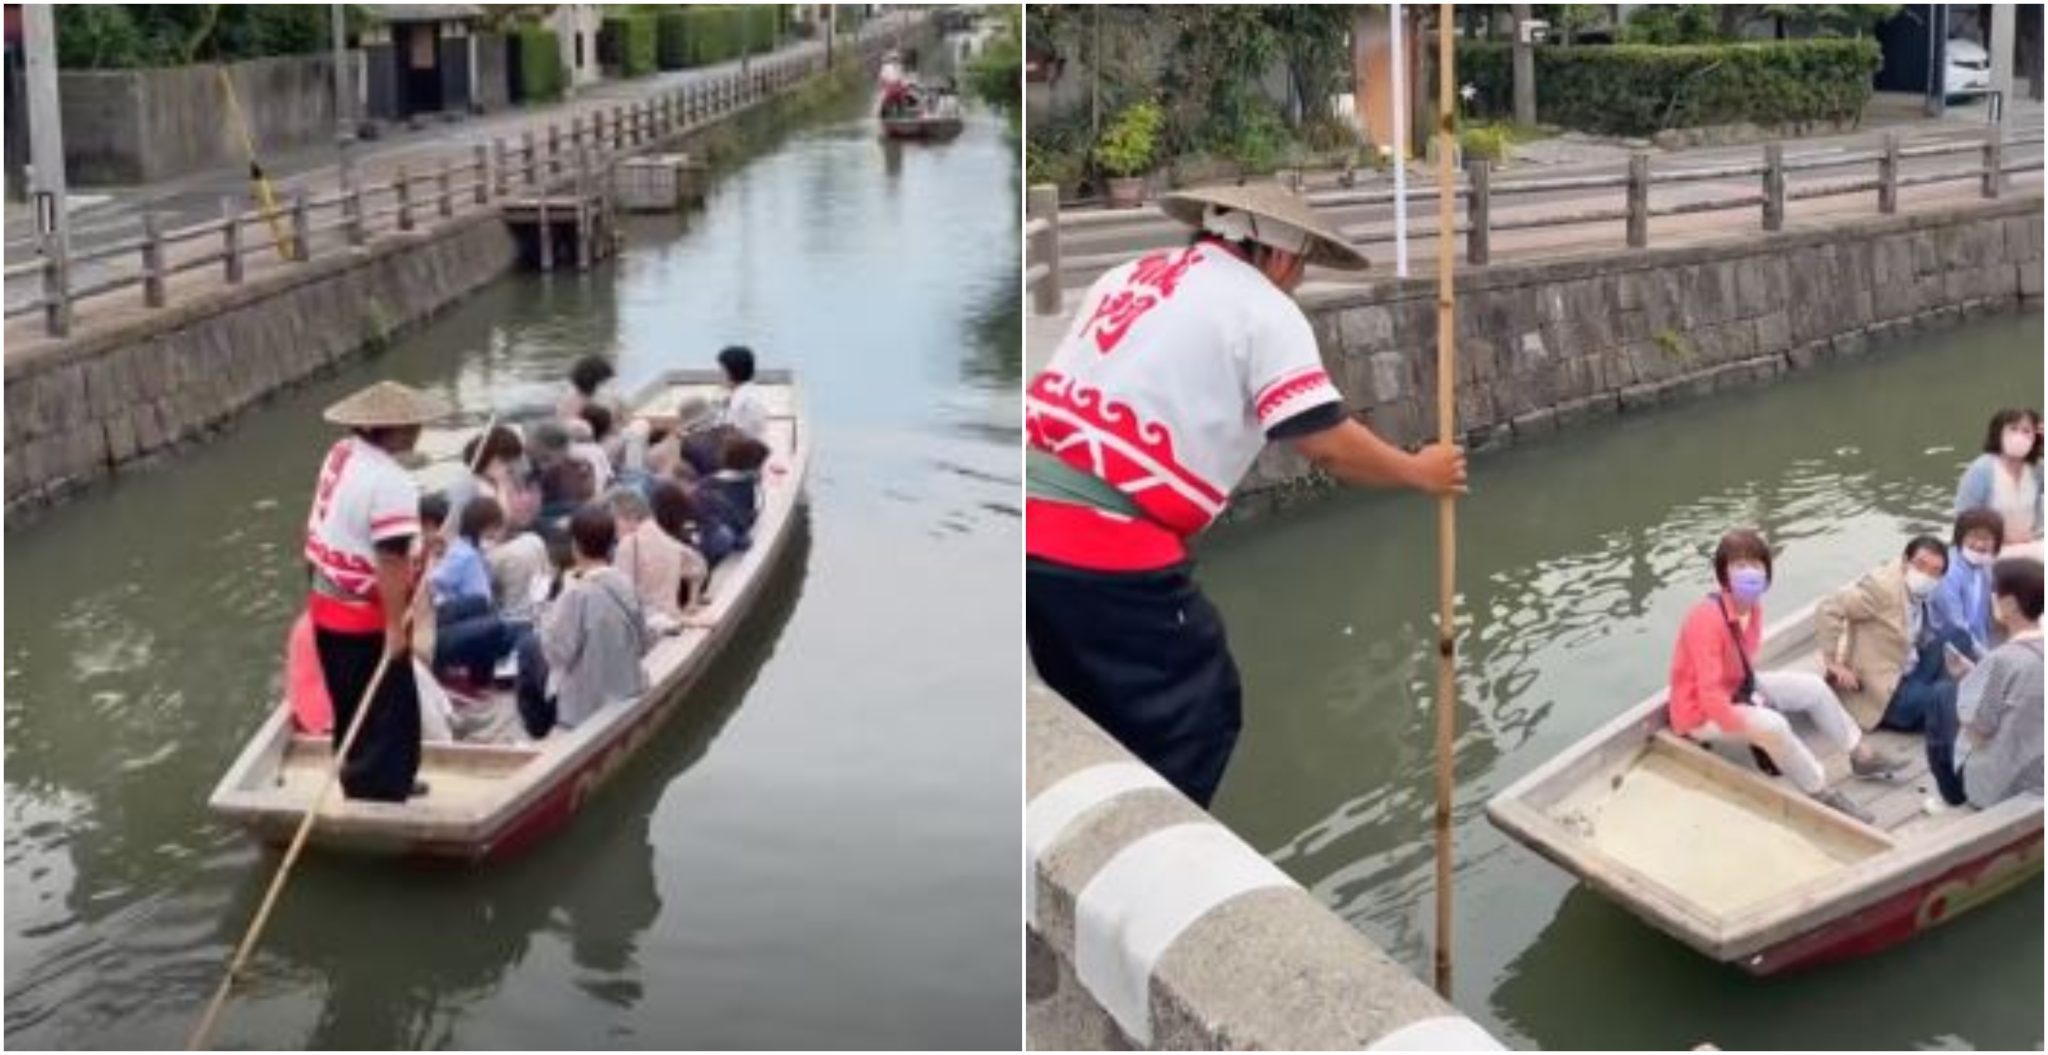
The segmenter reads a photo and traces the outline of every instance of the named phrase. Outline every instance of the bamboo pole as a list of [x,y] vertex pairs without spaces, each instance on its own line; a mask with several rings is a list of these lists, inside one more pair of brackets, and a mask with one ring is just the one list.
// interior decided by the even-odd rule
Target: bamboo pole
[[[1447,493],[1439,497],[1438,699],[1436,716],[1435,915],[1434,981],[1437,993],[1448,1001],[1452,992],[1452,861],[1451,854],[1456,687],[1455,662],[1455,494]],[[1453,277],[1453,155],[1456,121],[1453,89],[1452,3],[1438,4],[1439,93],[1437,299],[1437,358],[1438,442],[1451,445],[1455,432],[1455,297]]]
[[[214,1029],[232,989],[262,933],[320,813],[339,779],[342,764],[360,731],[393,660],[388,650],[381,658],[358,704],[328,773],[311,804],[307,808],[251,922],[237,948],[220,983],[188,1041],[187,1050],[201,1050],[209,1047]],[[469,469],[476,472],[497,419],[495,410],[488,418]],[[403,635],[409,642],[415,617],[421,605],[411,602],[402,621]],[[424,569],[419,582],[422,589],[432,570]],[[403,661],[412,662],[409,654]]]

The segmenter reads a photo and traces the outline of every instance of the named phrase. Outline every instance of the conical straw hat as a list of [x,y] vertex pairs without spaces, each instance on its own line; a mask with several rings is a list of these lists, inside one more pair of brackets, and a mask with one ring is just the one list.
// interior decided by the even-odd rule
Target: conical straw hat
[[397,382],[386,380],[369,386],[328,407],[322,416],[331,423],[351,428],[401,427],[425,424],[449,414],[452,408],[442,399]]
[[1366,258],[1350,246],[1336,228],[1318,216],[1306,200],[1278,185],[1269,182],[1241,185],[1223,185],[1188,189],[1168,194],[1160,198],[1159,207],[1170,217],[1190,226],[1202,229],[1208,207],[1215,206],[1251,214],[1255,217],[1273,220],[1300,230],[1312,239],[1307,256],[1310,263],[1339,270],[1362,270],[1369,266]]

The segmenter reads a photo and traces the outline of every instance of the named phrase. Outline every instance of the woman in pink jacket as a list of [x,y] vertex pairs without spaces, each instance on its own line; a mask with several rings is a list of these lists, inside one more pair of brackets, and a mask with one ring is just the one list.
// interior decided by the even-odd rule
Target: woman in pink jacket
[[1760,600],[1770,584],[1773,568],[1771,551],[1759,532],[1738,528],[1724,535],[1715,549],[1712,565],[1720,588],[1697,604],[1686,617],[1673,656],[1668,697],[1669,719],[1673,731],[1704,743],[1730,741],[1750,746],[1765,755],[1804,792],[1823,804],[1868,823],[1871,817],[1843,795],[1827,787],[1823,767],[1811,748],[1795,733],[1787,716],[1802,713],[1814,726],[1827,750],[1848,752],[1855,776],[1882,776],[1900,767],[1900,763],[1881,757],[1864,744],[1854,721],[1819,674],[1800,671],[1754,671],[1752,661],[1759,647],[1763,617]]

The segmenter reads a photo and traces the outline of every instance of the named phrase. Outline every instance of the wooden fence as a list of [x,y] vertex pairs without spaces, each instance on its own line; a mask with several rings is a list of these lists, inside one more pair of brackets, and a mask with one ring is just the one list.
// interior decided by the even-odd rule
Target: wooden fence
[[[1627,248],[1647,247],[1649,218],[1705,212],[1759,209],[1763,231],[1782,230],[1789,202],[1873,193],[1878,213],[1895,213],[1900,188],[1948,182],[1977,181],[1985,199],[2002,196],[2010,173],[2040,169],[2040,160],[2013,161],[2005,157],[2009,148],[2043,142],[2039,129],[2002,138],[1994,125],[1981,138],[1903,146],[1896,133],[1887,133],[1878,149],[1786,160],[1782,143],[1767,143],[1755,162],[1653,171],[1648,152],[1633,153],[1626,173],[1560,176],[1493,182],[1492,165],[1484,159],[1469,159],[1455,188],[1464,212],[1452,231],[1464,235],[1465,263],[1481,266],[1490,262],[1494,232],[1623,221]],[[1025,282],[1036,314],[1057,314],[1061,303],[1062,254],[1057,242],[1061,231],[1097,230],[1149,219],[1147,212],[1092,210],[1060,215],[1056,187],[1030,187],[1027,198]],[[1542,215],[1494,218],[1495,201],[1514,196],[1588,189],[1620,189],[1621,205]],[[1651,188],[1696,182],[1757,179],[1756,192],[1653,205]],[[1311,192],[1306,199],[1319,208],[1395,204],[1392,188]],[[1788,173],[1874,164],[1872,176],[1788,185]],[[1920,173],[1902,174],[1901,162],[1910,158],[1974,155],[1973,163]],[[1354,246],[1393,242],[1396,234],[1356,224],[1339,229]],[[1121,263],[1129,253],[1069,257],[1065,267],[1084,271]],[[1420,241],[1436,236],[1435,224],[1412,225],[1409,238]],[[1433,187],[1410,192],[1411,200],[1435,194]]]

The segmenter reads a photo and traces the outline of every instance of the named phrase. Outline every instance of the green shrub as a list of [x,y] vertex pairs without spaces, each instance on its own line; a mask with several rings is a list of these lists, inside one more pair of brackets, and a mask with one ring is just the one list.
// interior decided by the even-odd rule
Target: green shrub
[[1487,159],[1497,165],[1507,157],[1508,149],[1512,142],[1512,136],[1505,127],[1493,125],[1469,125],[1459,130],[1459,141],[1462,154],[1467,159],[1477,157]]
[[1164,122],[1164,115],[1157,103],[1141,102],[1128,107],[1119,113],[1104,132],[1094,149],[1095,160],[1110,176],[1123,177],[1142,175],[1150,169],[1157,151],[1160,132]]
[[564,86],[559,40],[553,31],[533,26],[525,26],[516,30],[520,58],[519,69],[520,82],[516,87],[517,98],[522,102],[552,101],[561,98]]
[[[1601,134],[1646,135],[1665,129],[1750,122],[1765,125],[1799,121],[1856,119],[1872,93],[1872,79],[1882,59],[1873,39],[1816,39],[1663,47],[1638,45],[1535,48],[1538,115],[1543,122]],[[1458,43],[1458,78],[1477,87],[1472,112],[1502,116],[1513,111],[1510,44],[1472,41]]]

